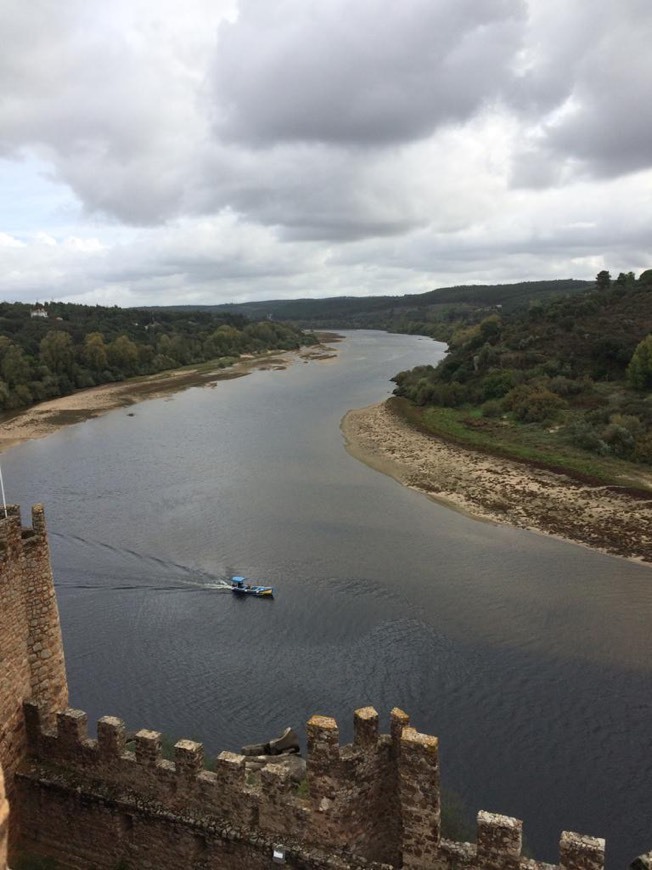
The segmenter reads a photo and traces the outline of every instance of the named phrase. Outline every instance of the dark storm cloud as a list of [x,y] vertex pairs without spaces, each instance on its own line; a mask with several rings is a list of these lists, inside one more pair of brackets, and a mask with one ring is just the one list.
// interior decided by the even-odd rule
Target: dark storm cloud
[[403,0],[395,5],[375,0],[308,2],[298,0],[270,3],[265,0],[243,0],[236,23],[222,23],[215,72],[218,129],[221,134],[260,145],[281,141],[312,141],[367,145],[395,143],[429,135],[438,125],[467,119],[488,100],[493,100],[511,77],[510,65],[521,35],[526,10],[522,0]]

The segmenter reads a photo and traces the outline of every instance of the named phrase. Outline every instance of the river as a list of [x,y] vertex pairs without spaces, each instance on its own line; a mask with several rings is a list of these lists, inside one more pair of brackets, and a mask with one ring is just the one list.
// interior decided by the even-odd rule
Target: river
[[[372,703],[386,731],[391,707],[405,708],[417,729],[440,736],[443,785],[461,795],[472,818],[479,808],[522,817],[528,846],[539,860],[556,861],[559,832],[569,829],[607,838],[607,867],[622,867],[652,845],[652,573],[648,568],[533,533],[476,521],[442,506],[359,463],[345,451],[339,423],[346,410],[375,403],[391,393],[389,378],[399,370],[441,359],[444,345],[414,337],[361,332],[348,334],[335,361],[295,363],[284,371],[267,371],[145,403],[66,428],[45,439],[24,444],[2,456],[5,482],[11,502],[45,504],[66,650],[72,705],[87,710],[91,723],[106,713],[123,717],[129,728],[156,728],[171,736],[202,740],[210,753],[268,739],[290,724],[299,731],[313,712],[337,717],[343,741],[352,739],[352,710]],[[210,587],[233,573],[264,579],[278,588],[274,602],[238,598]]]

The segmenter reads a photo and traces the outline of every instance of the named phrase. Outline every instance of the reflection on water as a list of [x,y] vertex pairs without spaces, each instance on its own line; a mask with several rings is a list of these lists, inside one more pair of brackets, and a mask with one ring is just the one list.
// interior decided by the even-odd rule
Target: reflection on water
[[[352,709],[373,703],[386,724],[390,707],[406,708],[419,729],[440,735],[444,784],[461,792],[472,814],[481,808],[523,817],[528,842],[538,857],[554,861],[559,832],[565,828],[608,837],[608,866],[621,866],[651,847],[652,573],[649,569],[534,534],[478,522],[436,504],[357,462],[345,452],[338,422],[348,408],[365,406],[390,394],[393,373],[441,357],[441,345],[412,337],[358,332],[341,345],[338,362],[297,364],[284,372],[265,372],[136,406],[134,418],[121,410],[9,452],[3,463],[12,501],[46,504],[70,676],[71,703],[87,710],[92,720],[104,714],[122,715],[131,727],[151,727],[204,741],[211,752],[265,739],[289,725],[299,728],[315,711],[337,716],[344,738],[350,740]],[[273,602],[237,598],[213,587],[234,572],[270,582],[279,592]]]

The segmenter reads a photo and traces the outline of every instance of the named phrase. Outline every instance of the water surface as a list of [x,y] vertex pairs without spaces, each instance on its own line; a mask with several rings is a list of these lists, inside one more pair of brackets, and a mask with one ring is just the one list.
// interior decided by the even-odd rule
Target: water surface
[[[349,334],[335,362],[296,363],[286,371],[262,372],[138,405],[131,416],[123,409],[12,450],[2,459],[9,498],[24,505],[45,502],[66,648],[72,704],[88,711],[91,722],[104,714],[122,715],[130,728],[149,727],[203,741],[211,753],[270,738],[289,724],[300,730],[313,712],[336,716],[344,740],[350,740],[353,709],[372,703],[379,711],[385,731],[391,706],[405,708],[417,729],[440,735],[444,785],[461,793],[472,815],[482,808],[523,818],[528,845],[539,859],[554,861],[562,828],[608,837],[608,866],[621,867],[652,846],[652,573],[650,569],[532,533],[476,521],[433,502],[356,461],[345,451],[339,423],[346,410],[381,400],[392,392],[389,378],[399,370],[441,359],[443,346],[425,339],[366,332]],[[271,582],[279,591],[274,601],[242,600],[210,586],[234,572]]]

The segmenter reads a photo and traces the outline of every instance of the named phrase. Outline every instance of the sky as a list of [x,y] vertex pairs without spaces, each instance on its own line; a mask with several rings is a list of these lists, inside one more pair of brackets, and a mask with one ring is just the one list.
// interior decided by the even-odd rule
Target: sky
[[593,278],[599,270],[639,272],[652,266],[652,2],[646,0],[281,0],[0,0],[0,300],[29,302],[54,300],[107,305],[213,304],[263,299],[417,293],[443,286],[557,278]]

